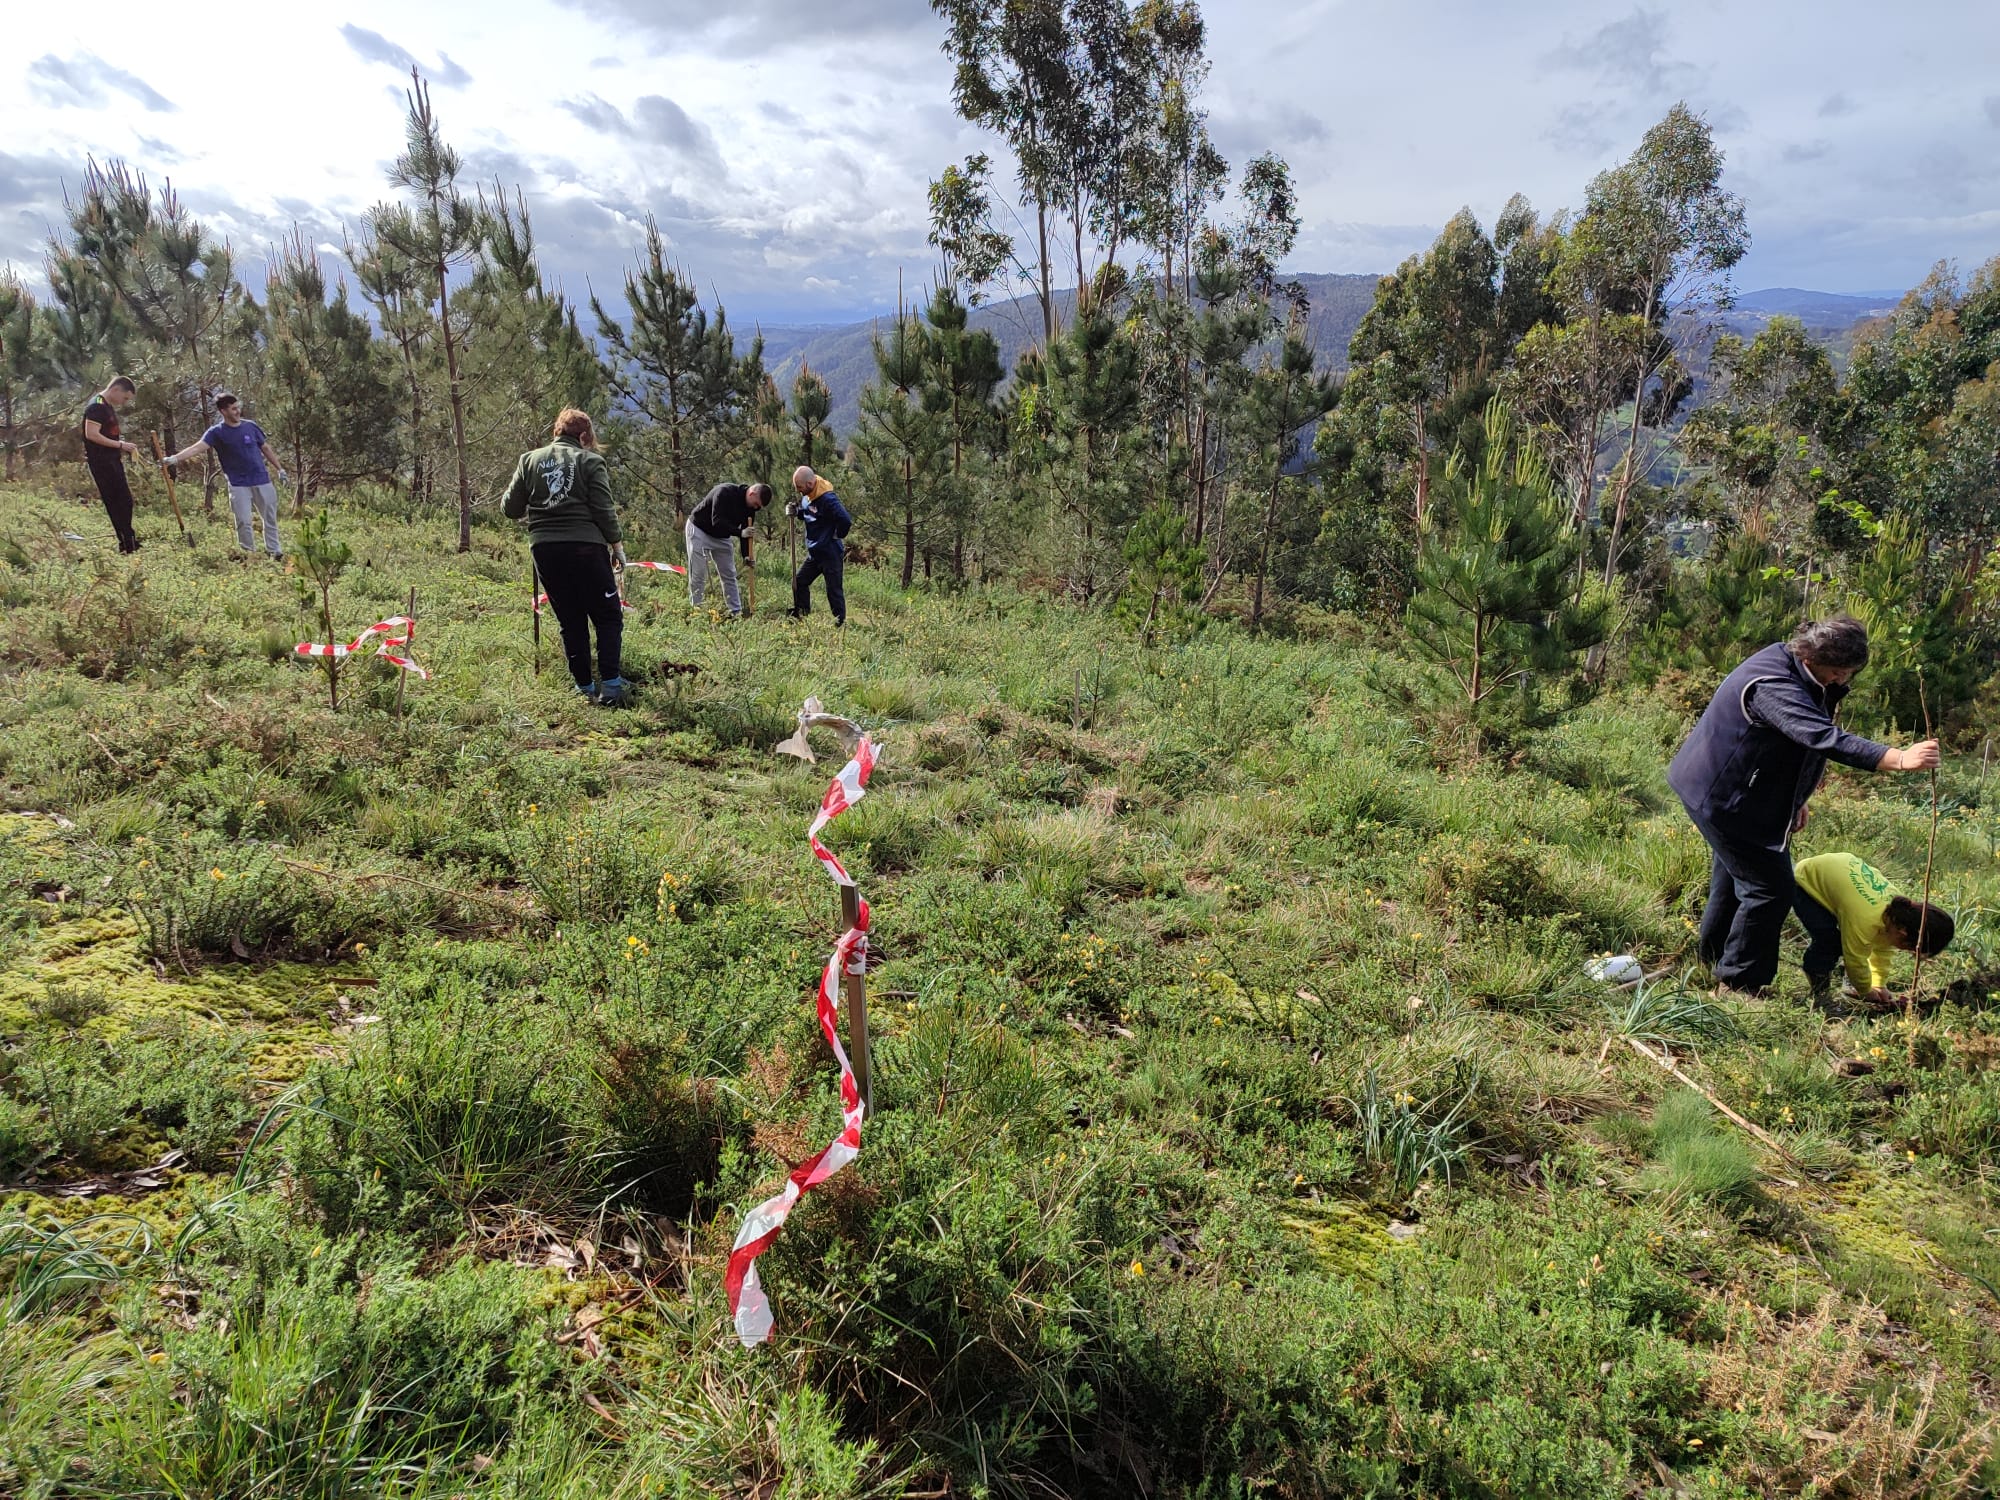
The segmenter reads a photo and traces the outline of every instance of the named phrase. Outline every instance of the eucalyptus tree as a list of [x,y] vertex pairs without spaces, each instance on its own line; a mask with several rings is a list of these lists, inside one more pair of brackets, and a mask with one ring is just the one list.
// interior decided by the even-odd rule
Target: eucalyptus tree
[[1696,317],[1731,301],[1730,272],[1749,249],[1743,200],[1721,186],[1724,159],[1709,124],[1682,102],[1647,132],[1631,159],[1594,180],[1556,276],[1566,297],[1605,302],[1655,336],[1629,339],[1626,381],[1631,409],[1623,454],[1612,495],[1613,518],[1605,562],[1606,582],[1614,576],[1630,495],[1638,477],[1642,428],[1667,422],[1691,390],[1664,325],[1671,317]]

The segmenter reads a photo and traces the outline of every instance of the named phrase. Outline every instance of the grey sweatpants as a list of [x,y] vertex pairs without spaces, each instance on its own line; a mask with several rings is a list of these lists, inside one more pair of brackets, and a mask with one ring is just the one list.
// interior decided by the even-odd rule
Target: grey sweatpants
[[260,485],[246,486],[230,485],[230,496],[239,546],[244,552],[254,551],[256,544],[252,526],[253,505],[262,523],[265,550],[272,557],[281,556],[282,550],[278,528],[278,496],[276,486],[268,482]]
[[728,613],[740,618],[742,611],[733,539],[712,537],[690,519],[684,528],[692,604],[698,608],[703,607],[707,588],[707,576],[711,566],[719,576]]

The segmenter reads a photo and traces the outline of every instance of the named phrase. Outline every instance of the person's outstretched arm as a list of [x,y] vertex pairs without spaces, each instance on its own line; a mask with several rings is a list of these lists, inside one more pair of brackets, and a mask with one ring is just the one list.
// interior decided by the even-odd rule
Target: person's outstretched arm
[[506,517],[518,520],[526,515],[529,495],[529,468],[526,455],[519,461],[503,498],[503,513]]
[[1835,761],[1860,770],[1905,769],[1895,759],[1903,753],[1843,729],[1800,683],[1782,677],[1757,682],[1746,697],[1745,708],[1747,718]]

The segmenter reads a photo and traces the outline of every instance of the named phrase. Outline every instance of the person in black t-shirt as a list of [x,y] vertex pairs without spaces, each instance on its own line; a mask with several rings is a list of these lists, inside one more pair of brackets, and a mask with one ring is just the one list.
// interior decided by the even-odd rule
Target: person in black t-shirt
[[690,514],[685,531],[691,601],[696,609],[704,606],[708,574],[712,569],[720,578],[729,615],[740,618],[743,611],[731,542],[740,537],[746,564],[750,561],[752,527],[755,513],[772,499],[771,486],[761,483],[746,484],[725,482],[715,485]]
[[134,553],[141,547],[132,525],[134,502],[124,467],[124,454],[138,451],[136,444],[122,439],[119,412],[136,394],[136,385],[128,377],[118,376],[85,408],[82,421],[82,434],[87,465],[115,531],[120,553]]

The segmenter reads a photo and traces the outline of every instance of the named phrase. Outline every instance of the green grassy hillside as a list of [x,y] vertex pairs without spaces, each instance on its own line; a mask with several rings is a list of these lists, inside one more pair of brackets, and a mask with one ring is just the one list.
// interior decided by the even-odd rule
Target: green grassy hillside
[[[678,579],[635,576],[627,657],[643,686],[631,711],[596,711],[569,694],[551,641],[534,675],[524,546],[495,528],[458,556],[445,524],[336,511],[357,558],[334,597],[350,633],[418,596],[420,683],[360,661],[330,714],[322,678],[290,656],[313,633],[292,576],[232,557],[225,527],[197,519],[191,553],[150,513],[136,564],[111,553],[102,514],[35,492],[0,493],[0,1175],[0,1493],[25,1496],[1904,1495],[1990,1493],[2000,1329],[2000,1012],[2000,826],[1972,760],[1947,767],[1937,883],[1964,936],[1927,974],[1924,1015],[1827,1021],[1804,1003],[1794,930],[1775,997],[1721,1005],[1681,972],[1707,859],[1662,781],[1689,703],[1616,695],[1499,758],[1469,764],[1380,686],[1407,669],[1373,627],[1284,642],[1215,627],[1184,647],[1145,651],[1106,619],[1003,590],[933,597],[859,571],[848,630],[764,614],[740,624],[691,615]],[[808,693],[874,727],[885,749],[869,798],[828,835],[875,906],[876,1105],[857,1164],[802,1206],[762,1267],[779,1323],[772,1345],[747,1354],[729,1336],[721,1266],[742,1213],[839,1127],[833,1073],[808,1000],[838,909],[804,833],[831,770],[772,757]],[[1873,784],[1837,771],[1803,847],[1855,849],[1914,884],[1926,849],[1921,777]],[[1668,1048],[1688,1076],[1773,1134],[1783,1157],[1741,1134],[1638,1050]],[[1670,975],[1634,997],[1584,977],[1601,952],[1635,952]]]

